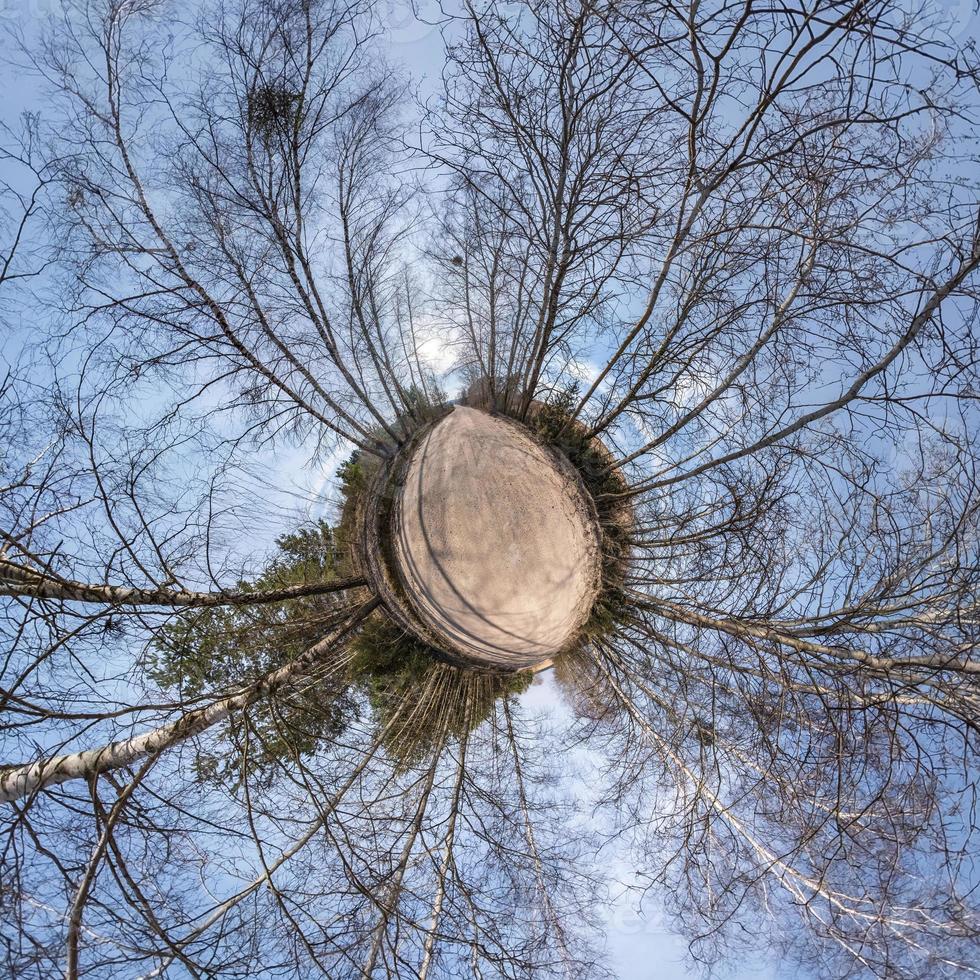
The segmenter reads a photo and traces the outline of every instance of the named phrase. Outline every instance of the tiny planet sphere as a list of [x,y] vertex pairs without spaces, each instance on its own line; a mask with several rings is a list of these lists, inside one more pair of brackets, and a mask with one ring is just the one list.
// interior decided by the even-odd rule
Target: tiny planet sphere
[[599,583],[599,533],[585,494],[568,464],[562,465],[518,423],[459,405],[426,433],[414,450],[395,507],[393,551],[399,577],[415,616],[449,653],[504,669],[531,667],[559,653],[573,640],[589,616]]

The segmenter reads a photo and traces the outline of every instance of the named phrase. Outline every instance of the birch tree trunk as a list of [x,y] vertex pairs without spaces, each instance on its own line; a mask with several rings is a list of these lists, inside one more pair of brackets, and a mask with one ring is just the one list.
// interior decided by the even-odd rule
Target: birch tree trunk
[[380,918],[373,931],[371,946],[362,970],[363,978],[370,978],[373,974],[392,912],[397,905],[405,872],[409,862],[412,851],[420,833],[427,806],[432,790],[440,753],[433,753],[424,785],[416,810],[408,838],[402,850],[399,861],[387,890],[387,895],[382,905]]
[[423,956],[419,973],[419,980],[427,980],[433,957],[438,929],[442,913],[446,890],[446,879],[453,861],[453,850],[458,809],[466,767],[466,750],[467,740],[465,736],[461,743],[456,778],[454,786],[450,814],[439,872],[435,896],[433,902],[430,923],[423,946]]
[[341,626],[312,647],[296,660],[274,671],[235,694],[222,698],[205,707],[188,712],[175,721],[130,738],[79,752],[45,758],[32,763],[11,766],[0,772],[0,801],[9,802],[47,787],[75,779],[89,779],[100,773],[125,767],[144,756],[158,754],[220,722],[234,712],[240,710],[297,680],[364,620],[378,605],[379,600],[372,598],[357,609]]
[[66,579],[49,572],[40,572],[0,558],[0,595],[25,596],[112,605],[127,605],[181,607],[210,607],[224,605],[270,604],[282,601],[349,590],[366,584],[362,578],[354,578],[318,583],[302,583],[277,589],[259,590],[205,592],[160,588],[150,589],[85,583]]

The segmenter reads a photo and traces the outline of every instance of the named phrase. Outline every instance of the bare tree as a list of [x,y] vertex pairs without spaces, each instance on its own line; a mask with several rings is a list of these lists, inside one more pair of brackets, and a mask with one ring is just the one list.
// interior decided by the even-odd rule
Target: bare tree
[[[980,75],[975,56],[926,13],[886,0],[780,5],[627,2],[463,3],[445,14],[444,92],[412,124],[405,87],[386,66],[371,5],[327,0],[222,1],[184,23],[161,0],[77,0],[31,56],[58,109],[48,136],[31,120],[19,157],[37,191],[13,188],[0,283],[43,267],[35,298],[44,337],[0,384],[0,466],[4,847],[5,965],[18,976],[143,971],[144,975],[597,976],[601,882],[553,741],[516,703],[522,681],[444,663],[383,614],[364,569],[334,559],[332,538],[286,568],[255,540],[299,523],[256,461],[293,449],[314,462],[340,450],[383,469],[447,406],[425,348],[433,335],[450,344],[471,400],[525,424],[575,465],[595,507],[605,552],[603,592],[581,641],[557,667],[578,719],[570,734],[604,759],[603,814],[630,843],[639,889],[671,906],[697,960],[710,963],[759,942],[774,944],[811,974],[921,977],[974,971],[980,924],[972,882],[978,706],[977,288],[980,236],[973,121]],[[26,227],[42,216],[52,244],[22,266]]]

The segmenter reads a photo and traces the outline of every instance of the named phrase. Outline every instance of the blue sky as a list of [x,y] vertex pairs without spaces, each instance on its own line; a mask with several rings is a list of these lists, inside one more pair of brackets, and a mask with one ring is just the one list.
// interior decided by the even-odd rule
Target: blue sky
[[[641,909],[637,893],[625,891],[624,884],[631,883],[632,869],[627,850],[607,850],[602,855],[601,864],[610,869],[610,885],[616,900],[606,914],[606,936],[610,964],[620,980],[692,980],[702,975],[688,960],[686,943],[673,929],[654,893],[643,896]],[[539,675],[523,697],[525,707],[547,713],[549,720],[559,723],[569,716],[549,670]],[[724,967],[719,973],[735,980],[780,980],[788,975],[773,958],[758,957]],[[587,760],[569,759],[571,766],[578,764],[585,770]],[[588,786],[581,786],[582,792],[588,794]],[[587,771],[580,781],[588,782]]]
[[[686,944],[673,930],[655,896],[647,895],[640,910],[634,896],[624,895],[610,911],[608,918],[607,941],[613,968],[620,980],[688,980],[702,974],[688,962]],[[389,51],[393,64],[404,66],[418,88],[418,95],[423,101],[437,93],[443,57],[443,38],[434,23],[441,0],[414,0],[421,19],[412,16],[410,0],[383,0],[382,9],[387,7]],[[961,39],[976,38],[980,19],[973,0],[906,0],[909,10],[922,10],[953,36]],[[776,980],[796,975],[796,966],[781,963],[775,956],[759,956],[724,965],[718,972],[737,980]],[[524,696],[528,702],[550,712],[560,714],[562,710],[557,690],[547,674]],[[629,878],[628,862],[613,860],[613,866],[623,868],[623,881]]]
[[[607,938],[614,967],[621,980],[680,980],[701,975],[686,962],[686,944],[671,930],[654,896],[648,896],[641,915],[633,897],[623,897],[610,911]],[[382,0],[382,16],[386,23],[389,55],[393,64],[402,65],[418,87],[418,95],[425,100],[437,91],[442,58],[442,39],[438,28],[425,20],[437,14],[437,0],[417,0],[418,17],[413,14],[410,0]],[[311,471],[301,451],[262,461],[286,488],[295,487],[314,498],[329,500],[332,474],[343,457],[329,457]],[[10,63],[0,64],[0,89],[4,94],[3,121],[10,123],[20,110],[36,106],[36,81]],[[44,16],[57,10],[57,0],[0,0],[0,25],[31,30]],[[955,26],[953,32],[963,37],[976,31],[977,18],[972,9],[973,0],[930,0],[930,8],[938,17]],[[776,980],[792,973],[770,958],[730,965],[727,974],[738,980]],[[554,683],[546,675],[524,696],[529,705],[557,714],[562,710]],[[626,875],[629,871],[623,861],[611,860],[611,866]],[[10,45],[4,41],[3,49],[11,59],[15,56]]]

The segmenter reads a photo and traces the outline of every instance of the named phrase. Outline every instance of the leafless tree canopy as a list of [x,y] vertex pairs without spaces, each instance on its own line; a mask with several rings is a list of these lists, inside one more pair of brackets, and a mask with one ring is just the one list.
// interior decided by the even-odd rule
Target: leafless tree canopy
[[[65,0],[62,13],[21,47],[46,109],[0,131],[0,325],[13,340],[0,365],[0,507],[2,971],[18,977],[602,977],[606,854],[627,853],[635,895],[667,905],[698,963],[724,965],[743,950],[773,949],[801,975],[929,978],[980,973],[975,752],[980,744],[978,348],[980,67],[972,45],[934,8],[890,0],[665,3],[658,0],[463,1],[443,4],[440,94],[420,103],[385,48],[385,12],[367,0],[215,0],[195,9],[161,0]],[[518,683],[441,662],[362,675],[364,648],[410,650],[327,527],[274,541],[317,504],[291,474],[338,467],[352,493],[461,387],[488,406],[542,431],[577,463],[597,505],[616,575],[582,644],[554,667],[567,710],[550,724],[520,703]]]

